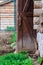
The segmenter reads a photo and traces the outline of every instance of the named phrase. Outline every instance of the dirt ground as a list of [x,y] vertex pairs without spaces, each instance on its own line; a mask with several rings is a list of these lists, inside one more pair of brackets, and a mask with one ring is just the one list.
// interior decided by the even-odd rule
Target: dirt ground
[[11,44],[9,42],[10,37],[13,33],[14,32],[9,32],[1,31],[0,34],[0,55],[5,53],[9,53],[14,51],[14,49],[12,49]]

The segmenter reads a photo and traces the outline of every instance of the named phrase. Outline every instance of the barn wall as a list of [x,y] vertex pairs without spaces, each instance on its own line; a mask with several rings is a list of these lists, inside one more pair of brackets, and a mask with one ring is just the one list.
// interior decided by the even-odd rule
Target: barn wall
[[16,7],[14,3],[15,2],[10,2],[6,4],[5,4],[2,6],[0,6],[0,14],[1,12],[0,16],[1,20],[0,19],[1,23],[0,21],[1,26],[1,30],[7,29],[6,28],[7,26],[14,27],[15,24],[13,23],[17,21],[15,20],[16,16]]

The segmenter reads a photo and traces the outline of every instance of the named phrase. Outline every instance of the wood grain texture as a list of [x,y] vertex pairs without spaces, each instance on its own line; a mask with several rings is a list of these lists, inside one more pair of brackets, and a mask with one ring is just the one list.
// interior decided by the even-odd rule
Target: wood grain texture
[[[35,43],[36,41],[34,42],[34,39],[36,38],[36,32],[33,30],[33,8],[34,8],[34,5],[33,4],[35,4],[33,3],[33,0],[32,1],[28,0],[28,2],[27,5],[26,5],[27,7],[25,8],[25,10],[23,11],[24,7],[25,6],[26,0],[20,0],[21,1],[17,0],[18,1],[18,5],[17,5],[17,14],[19,14],[17,15],[18,18],[17,18],[18,19],[17,22],[18,22],[18,25],[17,26],[18,28],[17,29],[19,30],[17,32],[18,33],[18,37],[17,37],[17,46],[18,46],[18,51],[22,50],[23,48],[29,49],[30,51],[35,52],[36,48],[35,48]],[[31,14],[32,15],[32,17],[28,16],[28,14],[27,13],[30,12],[30,14],[29,15]],[[26,13],[26,16],[25,13]],[[24,12],[22,13],[22,12]],[[32,14],[31,13],[32,13]],[[21,14],[22,14],[22,15]],[[33,51],[34,50],[34,51]]]

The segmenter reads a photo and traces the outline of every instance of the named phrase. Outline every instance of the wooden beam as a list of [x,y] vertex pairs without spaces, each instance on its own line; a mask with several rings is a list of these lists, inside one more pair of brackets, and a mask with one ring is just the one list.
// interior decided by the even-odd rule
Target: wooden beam
[[22,6],[23,0],[16,0],[16,13],[17,11],[16,18],[16,24],[17,36],[17,43],[16,41],[17,45],[17,52],[20,51],[21,51],[23,44],[22,46],[23,42],[22,43],[23,38],[22,27],[23,26],[20,27],[21,22],[22,20],[19,14],[21,13],[19,12],[22,12],[23,7]]
[[[26,12],[29,7],[30,7],[31,1],[30,0],[26,0],[26,3],[25,4],[22,12]],[[33,1],[32,0],[32,2],[33,2]]]
[[40,9],[34,9],[34,16],[39,17],[41,13],[42,10]]
[[9,2],[13,2],[13,0],[10,0],[6,1],[2,1],[4,2],[0,3],[0,6],[2,6],[9,3]]
[[30,0],[26,0],[26,2],[23,9],[23,13],[27,8],[29,3],[28,1]]
[[31,12],[21,12],[20,15],[22,17],[32,17],[33,15],[33,13]]
[[42,4],[41,1],[34,1],[34,8],[38,8],[36,9],[42,8]]

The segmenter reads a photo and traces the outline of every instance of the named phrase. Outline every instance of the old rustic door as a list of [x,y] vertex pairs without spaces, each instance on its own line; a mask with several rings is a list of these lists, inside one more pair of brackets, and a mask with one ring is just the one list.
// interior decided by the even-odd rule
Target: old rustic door
[[33,49],[35,51],[36,50],[35,47],[34,38],[35,40],[35,33],[33,29],[33,10],[34,6],[32,5],[34,5],[33,0],[18,0],[16,1],[17,7],[16,6],[17,10],[17,48],[19,51],[23,49],[23,48],[28,49],[33,52]]

